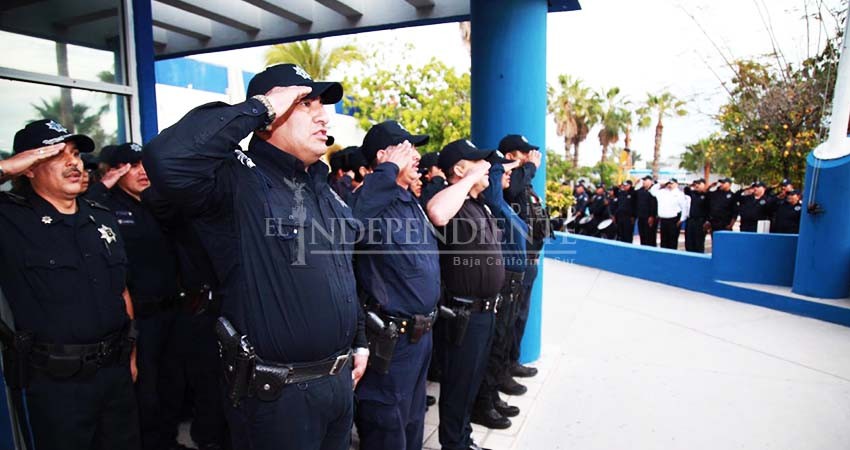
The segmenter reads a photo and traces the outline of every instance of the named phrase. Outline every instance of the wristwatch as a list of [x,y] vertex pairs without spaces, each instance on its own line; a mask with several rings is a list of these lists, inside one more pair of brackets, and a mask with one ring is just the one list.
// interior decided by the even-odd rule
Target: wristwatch
[[265,95],[258,94],[251,97],[261,102],[265,106],[267,110],[267,120],[263,127],[264,130],[269,131],[272,123],[273,123],[276,117],[276,113],[269,100]]

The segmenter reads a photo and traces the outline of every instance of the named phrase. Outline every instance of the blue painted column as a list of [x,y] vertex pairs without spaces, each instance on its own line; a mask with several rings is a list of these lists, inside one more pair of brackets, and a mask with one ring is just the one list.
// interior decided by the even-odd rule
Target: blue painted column
[[154,50],[152,23],[152,8],[150,0],[132,0],[133,14],[134,36],[136,59],[136,73],[138,84],[138,97],[140,117],[140,125],[143,143],[148,142],[158,133],[157,110],[156,104]]
[[[548,0],[471,0],[471,84],[472,106],[472,141],[482,148],[496,148],[501,138],[508,134],[523,134],[533,144],[544,148],[546,111],[546,31],[548,7]],[[540,357],[543,270],[541,262],[540,271],[532,293],[530,311],[521,351],[521,362],[530,362]],[[546,169],[543,163],[534,180],[534,190],[541,196],[545,195]]]
[[[821,160],[810,154],[807,159],[807,168],[805,186],[803,193],[803,209],[796,257],[793,292],[804,295],[823,298],[843,298],[850,295],[850,194],[850,156],[829,160]],[[806,205],[813,202],[823,211],[815,215],[806,211]]]

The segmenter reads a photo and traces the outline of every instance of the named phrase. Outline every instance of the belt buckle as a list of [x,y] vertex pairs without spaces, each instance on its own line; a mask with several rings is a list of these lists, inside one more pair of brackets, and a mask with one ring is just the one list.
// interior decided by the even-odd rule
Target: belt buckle
[[341,369],[345,367],[349,357],[348,353],[337,356],[330,370],[329,375],[334,375],[338,374]]

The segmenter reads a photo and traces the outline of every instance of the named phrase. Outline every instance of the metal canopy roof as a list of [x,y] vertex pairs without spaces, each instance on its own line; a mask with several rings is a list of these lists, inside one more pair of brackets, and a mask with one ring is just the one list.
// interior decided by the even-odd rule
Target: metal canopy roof
[[[469,0],[152,0],[153,31],[157,58],[165,58],[190,54],[292,41],[309,38],[453,21],[468,20],[470,9]],[[553,12],[580,9],[578,0],[549,0],[549,9]]]

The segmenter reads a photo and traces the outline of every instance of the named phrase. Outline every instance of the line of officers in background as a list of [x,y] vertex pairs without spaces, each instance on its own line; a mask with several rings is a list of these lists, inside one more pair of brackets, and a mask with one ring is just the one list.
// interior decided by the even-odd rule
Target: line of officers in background
[[758,181],[733,193],[731,179],[723,178],[710,184],[703,179],[697,179],[682,189],[675,178],[658,182],[648,175],[639,180],[636,187],[630,179],[607,190],[604,185],[596,186],[592,196],[582,181],[575,188],[574,214],[566,227],[576,233],[633,243],[636,226],[641,245],[657,246],[659,233],[661,248],[677,249],[681,228],[685,233],[685,250],[704,254],[706,235],[718,231],[731,231],[740,216],[740,232],[757,232],[759,221],[770,221],[770,233],[798,234],[802,209],[801,194],[788,179],[782,180],[776,188],[778,192],[773,196],[765,183]]
[[[103,148],[97,161],[89,157],[95,146],[88,136],[74,134],[53,120],[33,121],[15,135],[13,157],[0,162],[0,178],[13,180],[14,190],[0,194],[0,286],[12,312],[0,321],[0,337],[4,345],[4,375],[29,449],[178,449],[177,424],[191,416],[191,436],[200,448],[348,450],[354,423],[363,449],[418,449],[422,448],[428,372],[441,381],[439,439],[443,450],[481,449],[471,438],[471,421],[503,429],[520,410],[499,398],[499,392],[521,396],[527,389],[514,378],[535,376],[536,370],[518,362],[540,250],[551,231],[549,219],[530,183],[542,161],[539,150],[521,135],[507,135],[496,150],[479,149],[468,140],[459,140],[421,158],[418,150],[430,137],[412,134],[392,120],[372,126],[360,147],[346,149],[331,157],[332,171],[321,160],[331,142],[325,105],[339,102],[343,94],[340,83],[313,81],[299,66],[283,64],[267,68],[250,80],[246,101],[235,105],[213,103],[197,107],[143,147],[130,143]],[[253,132],[246,152],[237,145]]]

